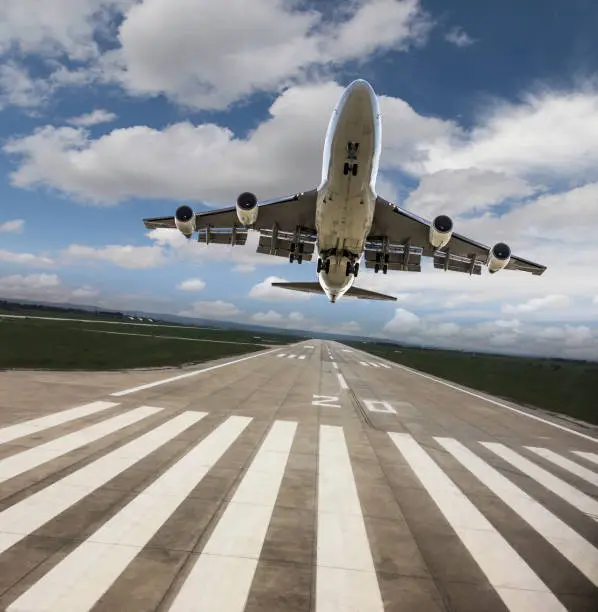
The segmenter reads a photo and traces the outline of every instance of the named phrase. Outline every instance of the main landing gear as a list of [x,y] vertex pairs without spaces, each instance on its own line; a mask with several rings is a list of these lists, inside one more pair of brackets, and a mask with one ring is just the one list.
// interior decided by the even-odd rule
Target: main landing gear
[[296,260],[298,264],[301,264],[303,260],[304,244],[302,243],[291,243],[290,247],[289,262],[292,263]]
[[359,147],[359,143],[349,141],[347,144],[347,160],[344,164],[343,171],[344,176],[350,173],[354,176],[356,176],[358,172],[357,154]]
[[376,254],[376,262],[374,268],[374,272],[377,273],[382,269],[383,274],[387,274],[388,270],[389,255],[381,252],[376,253]]
[[348,261],[346,265],[346,276],[350,276],[352,273],[356,278],[358,275],[359,268],[359,264],[358,262],[354,262]]
[[327,258],[324,262],[321,258],[318,258],[317,265],[317,273],[319,273],[322,271],[329,273],[330,271],[330,259]]

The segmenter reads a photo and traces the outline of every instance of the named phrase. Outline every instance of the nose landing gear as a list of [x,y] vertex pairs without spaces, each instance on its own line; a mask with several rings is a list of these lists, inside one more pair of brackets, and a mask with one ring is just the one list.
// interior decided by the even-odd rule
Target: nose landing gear
[[358,276],[359,264],[358,262],[353,263],[355,262],[348,261],[346,265],[346,276],[350,276],[352,274],[356,277]]

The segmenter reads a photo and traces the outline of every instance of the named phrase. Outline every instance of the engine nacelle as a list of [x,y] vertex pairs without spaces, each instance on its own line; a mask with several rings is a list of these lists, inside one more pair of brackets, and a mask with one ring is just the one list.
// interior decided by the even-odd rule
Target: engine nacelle
[[239,195],[237,199],[236,208],[237,216],[241,224],[245,226],[251,226],[256,222],[258,214],[258,202],[256,196],[250,192],[244,192]]
[[438,249],[447,245],[451,238],[453,229],[453,223],[449,216],[443,215],[439,215],[434,220],[429,231],[429,241],[432,246]]
[[190,238],[195,230],[195,214],[192,209],[192,208],[187,205],[183,205],[178,207],[175,213],[175,224],[178,230],[188,238]]
[[511,253],[510,247],[504,243],[497,243],[491,248],[487,263],[489,272],[492,274],[506,267],[510,261]]

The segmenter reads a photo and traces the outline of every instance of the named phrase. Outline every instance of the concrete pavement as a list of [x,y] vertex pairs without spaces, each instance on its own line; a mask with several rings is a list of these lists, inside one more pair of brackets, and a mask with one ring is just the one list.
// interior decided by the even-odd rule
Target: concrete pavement
[[40,610],[381,611],[592,611],[598,610],[598,440],[591,430],[447,384],[334,342],[312,341],[214,362],[191,369],[104,373],[3,372],[0,376],[0,609]]

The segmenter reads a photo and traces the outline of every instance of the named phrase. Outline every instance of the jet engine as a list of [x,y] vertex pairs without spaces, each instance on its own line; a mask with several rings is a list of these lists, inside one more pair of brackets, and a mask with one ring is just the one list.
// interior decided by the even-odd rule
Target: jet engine
[[494,273],[506,267],[510,261],[511,253],[510,247],[504,243],[497,243],[492,248],[488,258],[487,265],[490,273]]
[[452,236],[453,224],[452,220],[447,215],[439,215],[434,220],[429,231],[429,241],[432,246],[438,249],[447,245]]
[[237,199],[236,208],[237,216],[241,224],[245,226],[251,226],[256,222],[258,214],[258,204],[256,196],[250,192],[244,192],[239,195]]
[[178,207],[175,213],[175,224],[178,230],[188,238],[191,237],[195,229],[195,214],[192,209],[192,208],[187,205],[183,205]]

